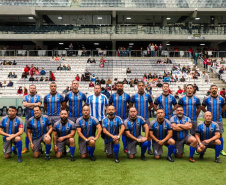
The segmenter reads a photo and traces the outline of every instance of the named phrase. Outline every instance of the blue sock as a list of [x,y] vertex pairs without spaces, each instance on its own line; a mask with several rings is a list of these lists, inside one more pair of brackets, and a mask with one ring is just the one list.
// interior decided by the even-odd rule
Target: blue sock
[[16,141],[16,146],[18,150],[18,157],[21,157],[22,147],[22,141],[18,141],[17,143]]
[[46,155],[49,155],[51,148],[51,144],[49,145],[46,144],[45,146],[46,150]]
[[125,150],[127,146],[126,139],[126,135],[123,134],[122,137],[123,146],[124,150]]
[[15,149],[15,147],[14,145],[11,149],[11,155],[12,153]]
[[168,148],[168,155],[166,156],[171,156],[175,149],[175,145],[169,145]]
[[95,149],[95,147],[90,147],[89,145],[88,150],[90,157],[94,155],[93,154]]
[[144,155],[147,149],[148,145],[148,141],[144,142],[141,146],[141,155]]
[[29,140],[27,136],[25,138],[25,148],[29,149]]
[[120,148],[120,144],[113,144],[113,151],[115,154],[115,158],[118,158],[119,148]]
[[195,147],[190,146],[190,156],[188,157],[193,157],[194,153],[195,153],[196,149]]
[[223,150],[224,141],[222,136],[221,138],[218,139],[221,141],[221,150]]
[[148,143],[148,150],[152,149],[151,148],[151,141],[147,141]]
[[216,145],[215,148],[215,159],[219,157],[222,147],[221,145]]
[[70,152],[71,156],[74,156],[75,151],[75,147],[68,147],[70,148]]

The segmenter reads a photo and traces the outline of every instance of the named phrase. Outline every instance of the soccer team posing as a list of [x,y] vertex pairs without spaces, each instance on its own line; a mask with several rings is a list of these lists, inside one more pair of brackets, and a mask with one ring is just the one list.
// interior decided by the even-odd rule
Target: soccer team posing
[[[60,158],[66,151],[66,145],[68,145],[70,152],[70,160],[75,162],[75,141],[74,137],[77,130],[79,138],[78,142],[81,159],[89,156],[91,161],[95,161],[94,153],[96,140],[101,136],[103,139],[106,153],[109,158],[114,156],[116,164],[120,161],[118,155],[120,147],[119,140],[122,135],[123,148],[129,159],[134,158],[137,151],[137,145],[141,146],[141,159],[146,160],[145,154],[148,149],[148,154],[153,155],[155,159],[159,159],[163,152],[163,145],[168,147],[167,161],[173,162],[172,153],[178,158],[183,157],[184,149],[184,144],[190,145],[190,149],[189,162],[195,162],[193,156],[195,152],[199,153],[199,157],[202,159],[207,148],[215,148],[215,162],[220,163],[219,155],[226,155],[223,149],[223,125],[221,114],[225,110],[225,100],[221,96],[217,94],[218,90],[216,84],[210,87],[211,95],[204,98],[202,105],[199,98],[193,94],[194,90],[193,85],[187,84],[187,94],[178,100],[178,104],[174,97],[168,93],[169,87],[168,83],[163,84],[163,93],[153,101],[149,94],[144,92],[145,87],[143,82],[138,82],[138,92],[131,97],[123,91],[123,82],[117,82],[117,92],[111,95],[109,103],[105,95],[101,95],[101,89],[100,85],[95,85],[94,90],[94,94],[86,98],[85,94],[79,91],[79,82],[75,80],[72,83],[72,91],[67,93],[65,97],[57,92],[57,87],[55,82],[50,83],[50,93],[44,97],[44,106],[48,115],[42,115],[41,105],[42,103],[42,97],[36,93],[36,85],[30,85],[29,89],[30,95],[24,96],[23,105],[26,109],[25,126],[17,115],[16,107],[10,106],[7,115],[0,120],[0,133],[3,137],[3,152],[5,158],[9,158],[12,153],[18,155],[18,162],[22,162],[21,153],[25,153],[29,151],[29,144],[35,158],[39,157],[43,152],[41,143],[45,143],[45,159],[49,161],[50,157],[51,143],[53,142],[54,146],[54,150],[56,158]],[[156,112],[157,118],[150,123],[148,114],[152,106]],[[201,110],[205,113],[204,118],[206,120],[197,124],[197,119]],[[21,134],[26,133],[24,150],[22,150]],[[152,140],[153,153],[151,149],[151,140]],[[176,111],[176,115],[172,116],[174,111]],[[108,115],[105,117],[105,110]],[[142,137],[142,130],[144,133]]]

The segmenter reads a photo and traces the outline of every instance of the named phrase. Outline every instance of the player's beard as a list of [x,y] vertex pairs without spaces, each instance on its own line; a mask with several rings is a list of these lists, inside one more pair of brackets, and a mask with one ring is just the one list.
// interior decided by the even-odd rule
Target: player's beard
[[107,113],[111,116],[113,116],[115,114],[112,112]]
[[117,92],[121,94],[123,91],[123,89],[118,89]]
[[184,117],[183,116],[183,114],[178,114],[177,116],[180,118]]
[[63,122],[66,122],[68,120],[66,119],[68,118],[65,117],[61,118],[62,123]]

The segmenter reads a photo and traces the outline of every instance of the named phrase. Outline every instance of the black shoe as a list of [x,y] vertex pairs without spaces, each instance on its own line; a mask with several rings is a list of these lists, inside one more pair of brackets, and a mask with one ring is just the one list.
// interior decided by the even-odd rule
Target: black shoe
[[16,155],[18,154],[15,146],[13,149],[13,154]]
[[118,157],[116,158],[115,159],[115,163],[119,163],[120,161]]
[[65,146],[64,149],[63,155],[67,155],[66,148]]
[[46,161],[49,161],[50,160],[50,156],[48,155],[46,155],[45,158]]
[[95,161],[96,160],[94,156],[90,156],[90,160],[93,161]]
[[151,149],[149,149],[148,152],[149,155],[153,155],[153,153]]
[[167,156],[167,160],[171,162],[174,162],[173,158],[171,156]]
[[71,156],[70,159],[71,161],[75,161],[75,157],[73,156]]
[[222,163],[219,157],[215,159],[215,162],[218,163]]
[[141,155],[141,159],[144,161],[146,161],[147,160],[145,156],[146,155]]
[[23,161],[21,156],[18,156],[18,163],[21,163]]
[[203,159],[204,158],[204,154],[202,153],[199,154],[199,159]]

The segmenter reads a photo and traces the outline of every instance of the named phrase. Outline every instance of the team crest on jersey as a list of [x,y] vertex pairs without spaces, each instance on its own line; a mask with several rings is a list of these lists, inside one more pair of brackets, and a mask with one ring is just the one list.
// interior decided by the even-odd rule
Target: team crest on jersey
[[164,128],[167,129],[167,126],[165,124]]
[[121,98],[125,101],[126,99],[126,97]]
[[81,95],[80,96],[79,94],[78,99],[81,99]]
[[44,120],[43,122],[42,120],[42,124],[45,124]]
[[58,100],[56,101],[59,101],[59,97],[55,98]]
[[17,122],[15,122],[14,125],[17,126]]
[[145,100],[147,100],[147,97],[145,95]]
[[117,125],[117,122],[115,121],[112,123],[115,125]]
[[69,126],[68,128],[67,126],[66,130],[70,130]]
[[87,123],[89,124],[90,125],[91,125],[91,121]]
[[137,125],[139,125],[139,122],[136,122]]
[[214,131],[214,129],[212,128],[209,130]]

